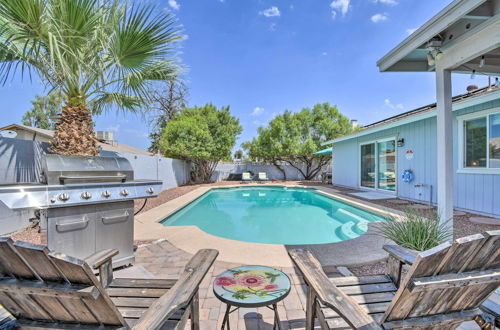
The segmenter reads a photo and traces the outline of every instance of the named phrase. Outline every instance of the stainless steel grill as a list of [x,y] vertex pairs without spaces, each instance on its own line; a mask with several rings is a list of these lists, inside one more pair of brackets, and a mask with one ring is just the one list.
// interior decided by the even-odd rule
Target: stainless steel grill
[[51,249],[77,257],[84,258],[96,251],[108,248],[116,248],[121,252],[113,259],[115,267],[133,263],[133,238],[134,200],[157,196],[162,187],[162,182],[153,180],[134,180],[133,170],[127,159],[118,157],[94,157],[64,156],[47,154],[42,160],[43,182],[27,184],[0,186],[0,200],[11,209],[25,209],[29,208],[42,210],[40,214],[41,228],[47,232],[47,245]]

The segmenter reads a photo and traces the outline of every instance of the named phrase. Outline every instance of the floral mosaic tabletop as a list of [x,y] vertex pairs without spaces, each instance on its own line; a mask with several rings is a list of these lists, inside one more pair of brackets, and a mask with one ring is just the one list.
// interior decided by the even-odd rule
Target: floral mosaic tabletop
[[270,305],[285,298],[289,292],[291,285],[290,280],[286,274],[274,268],[263,266],[255,266],[242,266],[230,269],[225,271],[216,277],[214,281],[214,292],[217,297],[224,302],[231,305],[243,307],[257,307]]

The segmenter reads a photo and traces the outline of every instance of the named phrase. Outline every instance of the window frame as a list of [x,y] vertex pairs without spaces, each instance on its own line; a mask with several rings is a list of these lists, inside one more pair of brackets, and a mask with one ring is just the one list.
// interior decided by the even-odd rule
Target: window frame
[[[458,166],[457,173],[482,174],[500,174],[500,168],[490,168],[490,150],[489,146],[490,140],[490,115],[500,114],[500,107],[496,107],[491,109],[481,111],[463,115],[457,117],[458,123]],[[486,167],[465,167],[466,158],[466,145],[465,140],[466,134],[464,122],[480,118],[486,118]]]

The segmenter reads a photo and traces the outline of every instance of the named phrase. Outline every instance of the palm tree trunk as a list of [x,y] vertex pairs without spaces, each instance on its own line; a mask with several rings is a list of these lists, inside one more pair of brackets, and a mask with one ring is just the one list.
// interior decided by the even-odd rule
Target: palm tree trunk
[[73,105],[67,103],[63,108],[59,121],[56,126],[55,134],[51,142],[50,152],[63,155],[99,156],[99,147],[94,132],[91,112],[83,104]]

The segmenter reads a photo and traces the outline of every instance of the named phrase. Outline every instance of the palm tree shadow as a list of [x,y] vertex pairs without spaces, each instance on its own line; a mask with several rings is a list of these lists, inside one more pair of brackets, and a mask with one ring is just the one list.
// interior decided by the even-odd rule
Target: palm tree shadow
[[0,137],[0,182],[3,184],[28,183],[39,183],[43,182],[42,167],[42,156],[48,152],[49,144],[44,142]]

